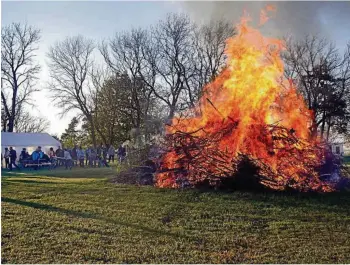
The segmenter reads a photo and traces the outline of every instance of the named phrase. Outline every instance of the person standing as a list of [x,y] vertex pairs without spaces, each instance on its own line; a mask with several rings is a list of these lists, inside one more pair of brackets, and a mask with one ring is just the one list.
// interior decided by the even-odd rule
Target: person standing
[[110,163],[112,159],[113,164],[114,163],[115,149],[112,144],[111,146],[110,144],[109,150],[108,148],[108,153],[109,157],[108,162]]
[[9,165],[10,159],[9,161],[10,157],[10,153],[7,147],[5,149],[4,160],[5,158],[5,168],[8,169],[9,169]]
[[14,150],[11,146],[9,150],[10,162],[10,169],[12,172],[12,165],[14,165],[17,169],[21,169],[16,165],[17,154],[15,150]]
[[120,164],[123,160],[124,162],[124,160],[126,156],[126,151],[125,146],[124,148],[121,144],[120,147],[119,147],[117,152]]
[[102,157],[100,158],[99,163],[100,165],[99,166],[103,165],[107,167],[109,167],[108,163],[107,162],[107,155],[108,151],[107,147],[103,146],[101,146]]
[[102,152],[102,156],[99,161],[99,166],[104,166],[109,167],[108,163],[107,162],[107,157],[108,151],[107,147],[102,146],[101,150]]
[[77,159],[78,157],[80,167],[84,167],[84,163],[85,153],[81,146],[77,149]]
[[95,167],[96,165],[96,161],[97,157],[96,152],[92,147],[89,150],[89,166],[91,167]]
[[55,153],[56,153],[56,156],[58,161],[58,165],[61,166],[62,164],[63,155],[63,151],[59,145],[58,148]]
[[65,147],[64,152],[65,168],[67,169],[69,169],[67,168],[72,169],[72,165],[73,161],[72,162],[72,157],[68,150]]
[[77,145],[75,145],[71,152],[72,159],[73,161],[73,165],[77,165],[78,158],[77,153],[77,149],[78,149]]

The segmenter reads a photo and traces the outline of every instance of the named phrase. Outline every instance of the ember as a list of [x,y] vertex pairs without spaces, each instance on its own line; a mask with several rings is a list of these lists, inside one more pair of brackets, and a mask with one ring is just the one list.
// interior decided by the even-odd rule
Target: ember
[[190,185],[194,186],[199,183],[208,182],[215,187],[226,178],[234,177],[243,158],[249,160],[258,170],[259,179],[260,183],[273,189],[281,190],[291,188],[302,191],[331,191],[332,187],[320,181],[317,169],[325,157],[319,139],[310,135],[313,118],[313,114],[308,109],[292,82],[283,78],[284,67],[280,54],[284,45],[281,40],[265,37],[257,30],[248,25],[249,19],[245,16],[237,27],[238,31],[237,35],[227,40],[226,54],[228,58],[227,66],[215,80],[203,89],[203,94],[196,107],[187,113],[173,119],[172,124],[167,129],[168,152],[163,156],[161,167],[157,175],[157,186],[162,187],[179,187],[182,179],[188,181]]

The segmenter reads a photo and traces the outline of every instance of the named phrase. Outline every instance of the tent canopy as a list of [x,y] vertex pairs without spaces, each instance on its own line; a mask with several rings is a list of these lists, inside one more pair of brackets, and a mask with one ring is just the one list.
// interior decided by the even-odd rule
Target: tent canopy
[[1,147],[2,151],[3,151],[5,147],[9,147],[11,146],[16,150],[21,150],[22,148],[26,148],[31,150],[37,148],[35,147],[40,146],[44,149],[47,149],[51,147],[55,148],[56,150],[58,146],[61,146],[61,143],[47,133],[19,133],[5,132],[1,132]]

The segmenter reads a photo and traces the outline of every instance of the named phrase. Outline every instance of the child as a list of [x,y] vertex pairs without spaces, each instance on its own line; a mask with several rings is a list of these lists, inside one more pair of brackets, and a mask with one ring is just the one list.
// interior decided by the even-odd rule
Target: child
[[49,151],[49,157],[51,161],[55,156],[56,158],[56,154],[53,148],[51,147]]

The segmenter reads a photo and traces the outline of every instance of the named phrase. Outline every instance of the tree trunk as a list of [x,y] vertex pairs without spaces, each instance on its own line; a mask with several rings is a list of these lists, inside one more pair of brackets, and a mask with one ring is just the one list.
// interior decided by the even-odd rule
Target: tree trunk
[[322,119],[321,128],[321,137],[323,140],[324,136],[325,126],[326,122],[325,115],[325,111],[323,111]]
[[13,70],[14,81],[13,92],[12,99],[11,114],[9,117],[8,133],[9,132],[13,132],[14,128],[15,119],[16,115],[16,103],[18,87],[16,74]]
[[93,145],[94,149],[95,148],[97,147],[96,138],[95,130],[93,129],[91,129],[91,138]]
[[174,118],[175,112],[175,106],[174,104],[170,106],[170,109],[167,121],[167,123],[171,124],[172,119]]
[[94,124],[90,119],[88,119],[90,124],[91,132],[91,138],[93,145],[94,148],[98,147],[97,146],[96,140],[96,136]]
[[327,143],[329,140],[330,130],[332,125],[331,124],[331,120],[329,117],[327,132]]
[[8,128],[8,132],[13,132],[14,126],[14,119],[12,115],[9,117]]

